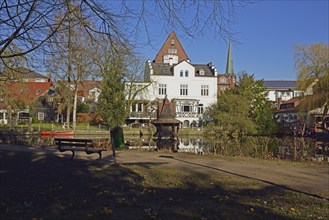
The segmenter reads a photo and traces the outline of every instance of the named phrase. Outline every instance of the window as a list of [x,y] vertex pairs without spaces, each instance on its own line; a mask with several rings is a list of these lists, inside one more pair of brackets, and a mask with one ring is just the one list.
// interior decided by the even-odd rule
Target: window
[[182,84],[184,85],[180,85],[180,95],[188,95],[188,85],[186,84]]
[[190,105],[185,105],[181,106],[181,112],[192,112],[192,106]]
[[177,49],[173,48],[169,48],[168,51],[169,54],[176,54],[177,53]]
[[201,85],[201,96],[208,96],[209,94],[209,85]]
[[225,78],[220,78],[220,82],[222,83],[226,83],[227,81],[227,79]]
[[171,39],[171,45],[174,45],[174,41],[175,43],[174,39]]
[[187,69],[185,72],[185,78],[186,76],[187,78],[189,73]]
[[44,120],[44,113],[42,112],[38,112],[38,120]]
[[173,65],[173,58],[169,58],[169,65]]
[[166,95],[167,93],[166,92],[167,88],[166,84],[159,84],[159,95]]
[[204,111],[203,107],[203,104],[199,104],[198,109],[198,114],[203,114],[203,109]]
[[137,106],[137,110],[138,112],[142,112],[143,106],[143,104],[142,103],[138,103]]
[[203,69],[200,69],[200,73],[199,71],[200,75],[204,75],[205,73]]
[[183,77],[183,70],[181,70],[180,73],[180,77]]

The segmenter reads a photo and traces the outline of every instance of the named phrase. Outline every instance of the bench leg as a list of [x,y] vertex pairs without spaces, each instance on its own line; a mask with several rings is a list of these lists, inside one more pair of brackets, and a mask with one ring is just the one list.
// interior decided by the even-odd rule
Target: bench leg
[[98,152],[99,156],[99,159],[103,158],[102,157],[102,152],[100,152],[102,151]]
[[71,159],[73,160],[73,159],[75,155],[75,152],[76,151],[72,150],[71,149],[72,155]]

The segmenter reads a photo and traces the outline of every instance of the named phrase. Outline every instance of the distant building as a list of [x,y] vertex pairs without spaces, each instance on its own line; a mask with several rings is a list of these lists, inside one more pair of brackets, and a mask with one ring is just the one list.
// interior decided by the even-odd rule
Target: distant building
[[299,97],[303,95],[303,91],[298,90],[296,85],[296,81],[292,80],[264,80],[264,86],[268,94],[267,98],[270,102],[271,101],[277,105],[278,107],[278,102],[283,101],[287,101],[295,97]]
[[2,93],[0,97],[0,124],[8,124],[8,106],[10,103],[10,108],[13,112],[13,117],[16,117],[18,123],[22,122],[27,122],[28,117],[33,117],[42,121],[48,122],[52,120],[54,115],[54,111],[52,107],[53,98],[48,94],[52,87],[52,83],[48,82],[5,82],[3,85],[6,89],[5,93]]
[[84,81],[79,81],[78,86],[78,95],[79,99],[83,102],[98,102],[98,98],[101,92],[101,81],[97,80],[82,80]]

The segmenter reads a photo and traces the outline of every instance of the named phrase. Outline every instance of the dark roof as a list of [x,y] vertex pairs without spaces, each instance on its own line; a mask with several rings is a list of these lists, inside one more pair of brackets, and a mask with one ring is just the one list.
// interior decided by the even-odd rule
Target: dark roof
[[[210,65],[204,64],[193,64],[191,65],[195,67],[195,76],[202,76],[200,77],[207,76],[215,76],[214,71],[214,69],[210,69],[212,68],[208,66]],[[204,71],[204,75],[200,75],[200,70],[203,69]]]
[[172,69],[173,65],[171,65],[163,63],[152,63],[153,70],[153,74],[156,75],[165,75],[172,76],[173,74],[173,73]]
[[[154,62],[152,63],[153,73],[155,75],[162,75],[173,76],[173,67],[179,64],[179,63],[175,65],[170,65],[166,63],[154,63]],[[213,71],[209,65],[205,64],[191,64],[195,69],[195,76],[205,77],[214,76],[215,78],[215,74],[213,72]],[[204,71],[204,75],[200,75],[200,70],[203,69]]]
[[289,80],[264,80],[264,87],[267,89],[295,89],[297,81]]

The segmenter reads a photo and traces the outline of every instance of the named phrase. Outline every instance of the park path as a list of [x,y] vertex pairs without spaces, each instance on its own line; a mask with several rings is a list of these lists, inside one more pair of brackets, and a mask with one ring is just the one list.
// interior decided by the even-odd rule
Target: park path
[[[123,166],[133,164],[150,167],[155,166],[162,168],[167,167],[198,172],[217,176],[226,175],[255,180],[268,184],[273,185],[301,193],[329,200],[329,164],[299,163],[290,163],[282,161],[269,161],[241,159],[228,159],[212,156],[214,157],[195,155],[191,155],[176,153],[165,152],[128,150],[122,150],[116,152],[117,158],[117,163]],[[56,148],[38,148],[25,146],[9,145],[0,144],[0,150],[15,151],[26,151],[38,153],[53,154],[60,156],[70,156],[71,152],[59,153]],[[98,157],[97,155],[87,155],[83,152],[77,152],[75,159],[91,160],[95,161]],[[103,159],[98,162],[105,163],[112,163],[112,151],[103,152]]]
[[329,164],[304,164],[288,163],[284,161],[280,162],[258,160],[233,159],[233,160],[217,157],[209,157],[193,155],[165,153],[157,152],[119,151],[117,155],[117,162],[123,164],[141,164],[153,166],[172,167],[184,170],[191,170],[210,175],[227,175],[259,181],[268,184],[277,186],[294,191],[329,200]]

